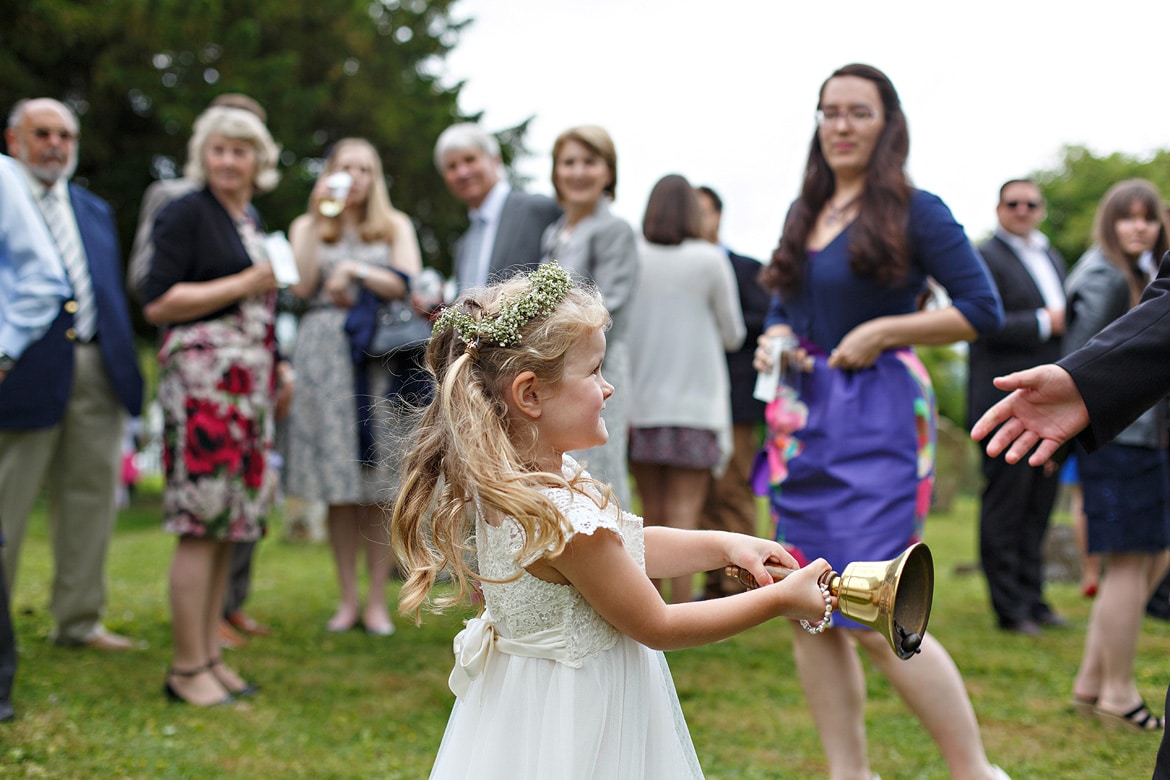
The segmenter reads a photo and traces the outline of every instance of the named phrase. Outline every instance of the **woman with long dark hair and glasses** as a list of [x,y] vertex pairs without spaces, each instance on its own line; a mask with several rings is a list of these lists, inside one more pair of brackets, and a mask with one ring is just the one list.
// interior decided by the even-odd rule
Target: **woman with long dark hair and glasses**
[[[912,347],[971,340],[1002,325],[1002,306],[985,266],[942,200],[912,186],[905,171],[910,139],[899,98],[887,76],[871,66],[854,64],[839,69],[822,84],[802,190],[788,214],[780,242],[763,277],[775,297],[756,356],[757,370],[771,370],[775,339],[788,343],[782,359],[787,377],[768,409],[769,437],[756,484],[768,487],[777,538],[809,560],[824,556],[838,572],[851,562],[891,560],[920,538],[933,487],[936,408],[929,377]],[[986,758],[976,717],[957,667],[941,644],[929,633],[913,658],[900,661],[879,632],[835,614],[831,629],[817,635],[794,630],[794,656],[834,780],[870,777],[864,725],[865,681],[856,646],[862,648],[934,738],[954,779],[1005,778]],[[924,309],[917,305],[931,277],[949,293],[950,305]]]

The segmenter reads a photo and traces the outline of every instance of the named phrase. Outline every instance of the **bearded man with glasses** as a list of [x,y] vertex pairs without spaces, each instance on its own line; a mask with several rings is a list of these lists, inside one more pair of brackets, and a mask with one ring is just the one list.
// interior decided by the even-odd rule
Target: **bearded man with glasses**
[[[983,337],[969,345],[968,426],[1006,394],[993,386],[992,378],[1060,359],[1064,321],[1064,260],[1037,228],[1046,216],[1042,194],[1034,181],[1015,179],[1002,185],[997,210],[998,226],[993,237],[978,247],[999,290],[1005,313],[1005,328]],[[1051,610],[1043,597],[1043,543],[1059,482],[1058,470],[1051,464],[1036,468],[1025,463],[1009,464],[1001,457],[992,458],[984,454],[982,470],[986,481],[981,500],[980,537],[981,561],[999,628],[1031,636],[1040,635],[1042,627],[1066,626],[1066,621]]]
[[9,593],[13,594],[22,539],[37,497],[44,486],[54,562],[50,609],[54,624],[50,637],[57,644],[106,651],[133,650],[133,640],[107,630],[101,621],[106,608],[105,563],[116,515],[115,488],[121,468],[121,444],[126,417],[141,412],[143,385],[125,293],[122,264],[113,212],[108,203],[70,180],[78,164],[79,120],[71,107],[51,98],[19,100],[9,115],[4,139],[19,171],[23,193],[49,232],[55,250],[51,260],[68,283],[69,297],[44,303],[53,311],[40,313],[51,325],[17,355],[0,354],[0,517],[6,539],[2,563]]

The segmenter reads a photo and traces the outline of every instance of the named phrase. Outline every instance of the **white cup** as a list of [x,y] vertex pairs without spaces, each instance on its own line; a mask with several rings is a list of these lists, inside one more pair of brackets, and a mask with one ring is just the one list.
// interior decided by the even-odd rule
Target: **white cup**
[[340,171],[330,175],[326,180],[328,195],[319,202],[319,212],[326,217],[336,217],[344,210],[346,200],[353,182],[352,176],[344,171]]

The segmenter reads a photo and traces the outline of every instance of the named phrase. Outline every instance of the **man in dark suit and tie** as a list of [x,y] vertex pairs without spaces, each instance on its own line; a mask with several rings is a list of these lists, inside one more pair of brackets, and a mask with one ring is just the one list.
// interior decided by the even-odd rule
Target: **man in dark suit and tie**
[[[1090,453],[1107,443],[1153,405],[1170,394],[1170,361],[1166,357],[1170,344],[1170,253],[1163,258],[1157,279],[1146,288],[1141,303],[1080,348],[1054,364],[1046,364],[996,379],[996,387],[1009,395],[985,413],[972,427],[971,437],[978,442],[989,436],[987,455],[1039,467],[1052,457],[1060,446],[1073,438]],[[1170,780],[1170,732],[1164,729],[1151,780]],[[1170,686],[1166,696],[1166,711],[1170,711]]]
[[541,259],[541,240],[544,229],[561,215],[561,208],[549,197],[515,191],[501,177],[502,161],[497,140],[473,123],[461,123],[448,128],[437,139],[434,155],[435,164],[452,194],[468,207],[471,226],[457,243],[453,272],[456,283],[456,294],[485,283],[490,279],[535,267]]
[[4,566],[10,594],[15,581],[20,548],[31,509],[43,483],[48,489],[54,571],[50,608],[54,623],[52,638],[58,644],[108,650],[130,650],[133,641],[108,631],[100,621],[105,608],[105,558],[115,519],[115,489],[120,474],[121,442],[126,415],[140,412],[143,389],[124,290],[122,268],[114,219],[108,204],[69,180],[76,167],[79,125],[71,109],[56,100],[41,98],[19,102],[11,112],[5,134],[8,150],[19,161],[29,196],[44,217],[71,288],[71,297],[65,300],[48,331],[25,350],[0,383],[0,509],[5,535]]
[[[1064,326],[1064,261],[1037,229],[1045,215],[1043,198],[1036,184],[1026,180],[1010,180],[1001,187],[997,215],[999,225],[994,236],[978,248],[998,288],[1005,311],[1005,328],[971,343],[969,355],[968,416],[969,425],[1005,395],[992,383],[992,378],[1060,358]],[[1037,636],[1043,626],[1060,626],[1066,623],[1043,601],[1043,542],[1058,486],[1058,472],[1052,465],[1037,468],[983,455],[983,472],[985,479],[980,518],[980,553],[991,602],[1001,629]]]

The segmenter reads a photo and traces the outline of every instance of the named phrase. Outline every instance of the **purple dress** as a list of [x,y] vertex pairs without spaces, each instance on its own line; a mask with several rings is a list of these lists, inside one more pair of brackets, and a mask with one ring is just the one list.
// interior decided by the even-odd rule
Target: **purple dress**
[[[909,230],[914,259],[908,275],[892,287],[883,287],[850,271],[848,250],[850,227],[819,252],[809,254],[804,291],[788,300],[775,298],[766,325],[789,324],[815,359],[812,372],[795,375],[767,407],[768,438],[757,460],[754,478],[758,494],[768,495],[777,539],[793,548],[799,559],[823,557],[840,573],[849,562],[891,560],[919,538],[932,499],[937,410],[930,377],[909,347],[887,350],[868,369],[849,371],[828,368],[827,355],[852,328],[875,317],[914,312],[928,275],[946,287],[954,305],[980,334],[1002,326],[1002,308],[988,272],[949,210],[936,196],[918,190],[911,196]],[[863,627],[838,614],[835,625]]]

